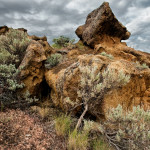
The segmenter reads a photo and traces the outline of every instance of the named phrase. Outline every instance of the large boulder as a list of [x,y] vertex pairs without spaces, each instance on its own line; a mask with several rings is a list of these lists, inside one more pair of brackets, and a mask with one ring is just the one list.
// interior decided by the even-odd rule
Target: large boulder
[[43,47],[45,51],[46,57],[50,56],[53,51],[54,51],[52,47],[50,45],[47,40],[47,37],[46,36],[40,37],[33,35],[31,36],[29,36],[29,38],[35,41],[38,41]]
[[[52,89],[51,92],[51,98],[55,105],[60,107],[67,112],[71,111],[75,114],[81,110],[80,104],[84,101],[78,97],[78,92],[80,88],[81,76],[82,71],[80,68],[84,69],[85,65],[93,68],[97,65],[97,71],[101,73],[107,69],[114,69],[119,72],[121,70],[126,74],[131,75],[130,81],[127,85],[114,89],[109,92],[105,94],[102,101],[98,99],[94,99],[89,108],[89,113],[99,118],[106,115],[107,110],[113,107],[117,107],[118,103],[122,105],[124,109],[131,109],[133,106],[142,105],[146,108],[150,105],[150,69],[139,68],[136,63],[134,63],[124,60],[111,60],[105,56],[97,55],[85,55],[87,54],[78,56],[78,61],[76,62],[60,64],[60,65],[46,72],[45,75],[47,82]],[[79,106],[80,106],[73,110],[74,107]]]
[[21,71],[21,79],[25,85],[25,88],[23,90],[24,92],[28,91],[31,95],[38,95],[40,94],[41,84],[43,82],[44,78],[44,72],[45,70],[43,62],[48,58],[46,56],[47,52],[41,44],[37,41],[35,41],[33,40],[30,44],[27,49],[23,60],[20,65]]
[[47,41],[47,37],[46,36],[40,37],[33,35],[28,37],[31,38],[32,40],[39,41],[37,40]]
[[[4,26],[0,26],[0,35],[5,35],[5,33],[6,33],[11,29],[13,28],[10,28],[5,25]],[[16,29],[14,30],[19,30],[27,33],[27,29],[21,28]]]
[[100,6],[100,7],[92,11],[87,17],[85,24],[77,28],[76,33],[81,40],[88,45],[92,47],[93,47],[98,44],[107,42],[108,43],[118,43],[122,40],[126,40],[127,39],[130,37],[130,33],[131,32],[127,31],[126,27],[121,24],[117,19],[113,13],[110,7],[109,8],[109,3],[105,2]]
[[9,32],[9,28],[6,26],[1,26],[0,29],[0,35],[4,35],[8,30]]

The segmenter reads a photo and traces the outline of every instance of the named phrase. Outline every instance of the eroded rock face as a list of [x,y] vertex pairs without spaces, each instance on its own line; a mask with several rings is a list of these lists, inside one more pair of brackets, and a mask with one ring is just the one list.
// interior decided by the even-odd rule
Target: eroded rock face
[[[32,36],[28,35],[28,38],[31,39],[31,42],[28,47],[25,53],[25,55],[19,67],[22,68],[20,78],[21,76],[21,79],[25,85],[22,92],[24,93],[27,91],[32,95],[34,95],[39,96],[41,91],[42,88],[43,90],[42,83],[44,80],[45,69],[44,65],[44,61],[50,56],[53,51],[53,49],[49,44],[47,41],[47,40],[46,36],[42,37]],[[0,35],[4,35],[12,28],[10,28],[6,26],[2,26],[1,28],[0,26]],[[27,30],[23,28],[13,29],[16,30],[22,31],[27,33]]]
[[40,37],[33,35],[28,37],[31,39],[37,41],[42,45],[46,53],[46,57],[50,56],[51,54],[54,50],[53,49],[47,41],[47,37],[46,36]]
[[27,29],[21,28],[16,29],[22,31],[26,33],[27,33]]
[[[90,13],[87,17],[86,23],[78,28],[76,31],[76,33],[81,40],[76,44],[76,48],[68,52],[66,61],[51,69],[45,72],[45,77],[47,82],[51,89],[51,98],[55,105],[61,107],[64,111],[69,112],[78,113],[83,110],[81,106],[75,107],[80,104],[84,102],[78,97],[78,92],[80,88],[81,76],[81,72],[80,68],[87,66],[93,67],[97,66],[97,72],[101,73],[106,69],[115,69],[117,72],[121,70],[126,74],[131,76],[130,81],[124,86],[117,88],[105,93],[101,100],[97,99],[90,103],[88,113],[94,116],[99,119],[101,117],[106,115],[107,110],[113,107],[117,107],[119,103],[123,106],[124,110],[131,109],[135,106],[139,105],[144,107],[146,109],[150,108],[150,54],[145,52],[137,51],[132,48],[128,47],[126,43],[121,41],[129,38],[131,34],[127,30],[116,18],[112,12],[110,8],[108,3],[104,2],[100,7]],[[146,68],[143,67],[142,64],[146,64]],[[107,57],[112,54],[112,58]],[[105,51],[104,55],[100,54]]]
[[0,35],[2,35],[6,33],[9,29],[7,26],[1,26],[0,29]]
[[28,38],[31,38],[32,40],[39,41],[37,40],[47,41],[47,37],[46,36],[40,37],[33,35]]
[[37,95],[39,91],[40,85],[44,78],[44,73],[45,69],[43,63],[44,60],[46,60],[46,52],[43,47],[39,42],[33,40],[28,47],[26,51],[25,57],[24,58],[20,66],[20,68],[23,68],[21,72],[21,78],[25,85],[24,91],[29,91],[31,95]]
[[[78,91],[80,87],[79,85],[81,81],[81,72],[80,67],[87,66],[91,66],[94,68],[96,65],[98,69],[99,70],[97,71],[102,73],[105,69],[114,69],[118,71],[122,70],[125,74],[127,74],[131,76],[130,82],[126,85],[122,87],[115,89],[114,89],[107,93],[105,93],[103,100],[95,99],[93,101],[89,106],[89,113],[99,118],[103,115],[105,116],[107,110],[113,107],[117,107],[119,103],[120,104],[122,105],[124,109],[132,109],[133,106],[142,105],[146,108],[150,107],[150,99],[149,95],[150,83],[150,69],[139,69],[136,65],[136,63],[132,63],[128,61],[124,60],[111,60],[104,56],[98,55],[82,55],[78,56],[78,61],[67,66],[69,67],[63,68],[58,70],[59,66],[56,67],[51,70],[47,71],[45,75],[47,82],[52,89],[51,92],[51,98],[55,105],[60,107],[65,111],[71,111],[75,106],[80,104],[82,101],[78,96],[77,91]],[[72,111],[75,113],[80,112],[81,108],[82,107],[78,107]]]
[[[5,33],[6,33],[10,30],[8,29],[13,29],[6,26],[1,26],[0,29],[0,35],[5,35]],[[27,32],[27,30],[23,28],[19,28],[14,30],[19,30],[25,32]]]
[[81,40],[88,45],[92,47],[93,47],[98,44],[106,42],[109,43],[118,43],[122,40],[125,40],[129,38],[130,37],[130,33],[131,32],[127,31],[126,27],[121,24],[114,15],[110,7],[109,8],[109,3],[105,2],[100,6],[100,7],[92,11],[87,17],[85,24],[77,28],[76,33]]

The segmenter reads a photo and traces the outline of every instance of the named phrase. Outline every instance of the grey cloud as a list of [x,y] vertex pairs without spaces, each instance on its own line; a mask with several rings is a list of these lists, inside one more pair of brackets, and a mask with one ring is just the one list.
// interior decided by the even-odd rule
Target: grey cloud
[[134,0],[133,5],[139,6],[140,7],[145,8],[150,6],[150,1],[148,0],[140,0],[136,1]]
[[25,13],[30,13],[30,11],[29,11],[31,8],[33,4],[31,0],[31,2],[29,1],[17,1],[19,0],[13,1],[15,0],[11,1],[2,0],[1,3],[1,7],[2,5],[1,9],[1,13],[10,13],[14,12]]
[[[58,36],[63,35],[78,39],[74,32],[76,28],[80,25],[84,24],[86,17],[92,10],[97,8],[102,4],[103,0],[98,0],[100,1],[94,0],[60,0],[23,0],[25,1],[17,0],[10,0],[8,1],[4,0],[0,0],[1,3],[0,8],[0,25],[4,25],[11,26],[14,28],[23,27],[27,29],[30,34],[34,34],[40,36],[46,35],[51,43],[53,38]],[[144,17],[147,18],[145,10],[149,13],[150,4],[150,0],[119,0],[121,1],[115,0],[108,0],[112,9],[118,20],[122,22],[126,26],[127,26],[131,33],[133,33],[131,37],[127,42],[129,46],[137,48],[148,52],[150,35],[150,19],[145,20],[140,18]],[[134,10],[135,12],[131,11]]]

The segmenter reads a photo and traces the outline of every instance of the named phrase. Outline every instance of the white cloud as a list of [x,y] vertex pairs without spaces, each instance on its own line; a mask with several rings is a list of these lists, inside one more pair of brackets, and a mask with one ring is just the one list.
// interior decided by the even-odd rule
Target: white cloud
[[[148,25],[146,24],[150,24],[150,12],[149,14],[150,10],[150,7],[148,7],[144,9],[137,8],[135,7],[131,7],[129,10],[128,15],[127,13],[127,17],[131,18],[130,19],[130,22],[126,25],[128,29],[129,28],[132,32],[134,34],[136,34],[139,30],[142,31],[140,30],[145,30],[143,26],[147,25],[146,26]],[[132,13],[135,12],[137,13]],[[150,26],[149,27],[150,29]]]

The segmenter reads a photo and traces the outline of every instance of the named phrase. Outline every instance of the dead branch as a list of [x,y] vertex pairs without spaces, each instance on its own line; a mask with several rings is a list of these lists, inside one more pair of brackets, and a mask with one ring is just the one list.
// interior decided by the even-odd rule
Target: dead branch
[[75,129],[77,130],[80,126],[84,116],[86,113],[88,109],[88,104],[86,102],[85,107],[85,109],[80,117],[78,121]]

